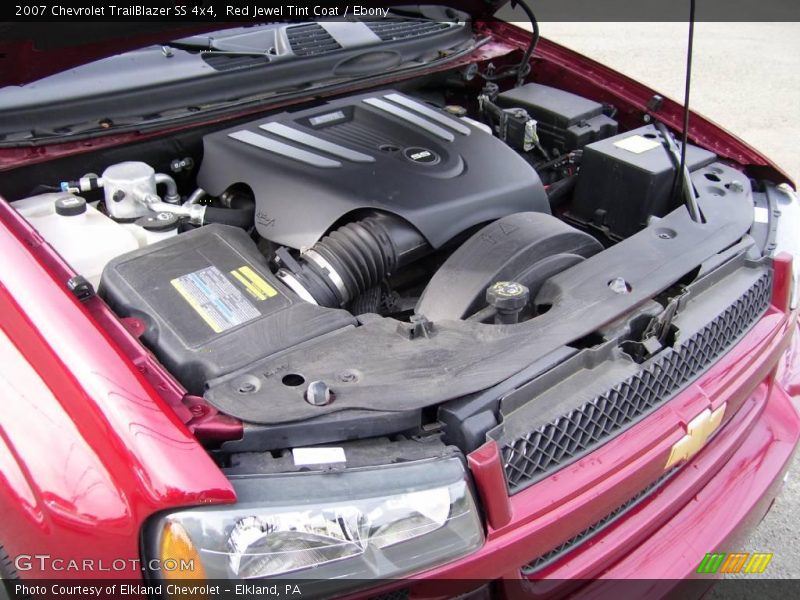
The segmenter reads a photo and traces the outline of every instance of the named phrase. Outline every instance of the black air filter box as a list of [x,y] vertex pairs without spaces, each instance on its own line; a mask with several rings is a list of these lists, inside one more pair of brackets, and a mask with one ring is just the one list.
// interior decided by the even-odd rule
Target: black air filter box
[[[573,202],[567,215],[583,224],[591,225],[603,229],[612,239],[623,239],[644,228],[651,216],[661,217],[678,207],[672,197],[672,188],[676,171],[672,159],[663,145],[661,135],[654,126],[650,125],[588,145],[584,149],[581,169],[579,173]],[[695,146],[688,145],[686,163],[690,171],[706,166],[715,160],[715,154]]]
[[497,100],[498,104],[505,108],[523,107],[537,122],[537,130],[544,148],[557,149],[562,153],[582,148],[587,144],[617,134],[618,123],[603,113],[603,105],[572,93],[540,84],[530,83],[499,94]]
[[208,225],[114,259],[104,269],[100,285],[100,293],[119,316],[139,318],[146,325],[143,339],[164,365],[191,393],[201,394],[207,380],[224,375],[258,360],[307,340],[355,323],[355,318],[344,310],[321,308],[299,299],[272,275],[265,260],[247,234],[242,229],[221,225]]

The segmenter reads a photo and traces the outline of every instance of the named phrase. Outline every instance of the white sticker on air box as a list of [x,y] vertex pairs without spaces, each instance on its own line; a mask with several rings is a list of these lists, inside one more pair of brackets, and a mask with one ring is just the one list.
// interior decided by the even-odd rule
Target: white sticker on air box
[[656,141],[640,135],[633,135],[613,143],[615,147],[637,154],[641,154],[659,147],[661,145]]
[[317,447],[313,448],[296,448],[292,450],[294,462],[296,466],[325,464],[334,463],[346,462],[345,453],[343,447]]
[[171,284],[198,314],[216,333],[220,333],[260,316],[260,312],[230,280],[216,267],[211,266],[171,280]]

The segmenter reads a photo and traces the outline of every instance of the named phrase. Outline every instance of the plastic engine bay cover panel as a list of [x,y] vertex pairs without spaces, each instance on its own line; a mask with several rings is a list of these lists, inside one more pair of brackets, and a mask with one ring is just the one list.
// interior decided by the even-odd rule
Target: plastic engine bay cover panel
[[527,211],[550,212],[545,190],[535,170],[504,142],[472,125],[418,100],[391,90],[341,98],[310,109],[283,113],[204,136],[204,158],[198,177],[198,185],[216,197],[231,185],[244,184],[252,188],[256,201],[256,226],[261,237],[294,248],[310,247],[345,214],[364,209],[380,210],[401,216],[418,229],[433,247],[438,247],[470,227],[513,213]]
[[[547,279],[534,300],[552,307],[536,318],[513,325],[487,325],[474,321],[454,319],[435,321],[431,336],[409,336],[408,327],[394,319],[375,316],[362,318],[359,326],[343,328],[250,364],[242,369],[209,382],[204,398],[222,412],[251,423],[270,424],[297,422],[352,409],[400,413],[425,408],[485,390],[504,381],[569,344],[584,337],[642,305],[705,262],[718,260],[721,252],[739,242],[753,225],[753,200],[750,186],[736,189],[725,184],[744,178],[741,172],[719,162],[697,170],[691,176],[706,223],[695,223],[683,206],[630,237]],[[322,381],[328,384],[335,400],[325,405],[312,405],[303,398],[308,386],[286,384],[286,375],[295,375],[305,382]],[[609,273],[621,273],[632,288],[628,294],[618,294],[608,286]],[[245,395],[239,392],[242,382],[257,382],[254,392]],[[714,173],[721,181],[713,183],[704,175]],[[753,263],[761,271],[769,266]],[[659,235],[669,229],[674,235]]]

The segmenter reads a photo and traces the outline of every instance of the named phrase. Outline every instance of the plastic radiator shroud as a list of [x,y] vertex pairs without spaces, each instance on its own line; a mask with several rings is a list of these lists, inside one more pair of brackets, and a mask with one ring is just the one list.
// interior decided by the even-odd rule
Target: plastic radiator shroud
[[[711,164],[721,182],[713,183],[703,176],[707,169],[701,169],[692,175],[706,223],[693,223],[684,207],[674,210],[653,226],[549,279],[538,295],[553,304],[547,313],[518,325],[500,326],[453,320],[436,322],[431,337],[410,337],[397,320],[376,317],[364,321],[360,327],[344,330],[255,363],[252,367],[210,382],[205,398],[220,410],[247,421],[269,424],[302,420],[347,409],[382,411],[404,411],[433,405],[473,393],[501,382],[547,354],[621,316],[652,297],[710,258],[742,239],[752,225],[753,198],[749,188],[739,191],[724,188],[725,183],[743,178],[741,173],[720,163]],[[311,406],[302,398],[306,386],[288,387],[280,380],[291,373],[300,374],[308,382],[319,380],[329,383],[336,401],[324,406]],[[258,390],[250,395],[236,392],[241,377],[258,377]],[[615,293],[607,283],[620,276],[630,284],[630,294]]]
[[496,221],[478,231],[455,251],[436,272],[424,291],[417,305],[416,313],[434,321],[467,318],[485,305],[486,288],[499,281],[514,281],[527,286],[534,298],[542,283],[551,276],[602,250],[602,246],[595,238],[568,225],[552,216],[540,213],[527,212],[513,214]]

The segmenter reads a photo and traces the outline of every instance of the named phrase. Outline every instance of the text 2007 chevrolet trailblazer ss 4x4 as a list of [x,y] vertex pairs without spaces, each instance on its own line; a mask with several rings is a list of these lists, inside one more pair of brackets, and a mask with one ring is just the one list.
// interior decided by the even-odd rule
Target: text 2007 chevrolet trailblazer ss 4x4
[[0,416],[0,538],[3,580],[113,578],[148,584],[202,578],[268,585],[276,578],[314,579],[322,593],[391,598],[430,596],[430,580],[448,581],[440,596],[511,597],[544,591],[558,595],[606,589],[598,578],[660,580],[663,594],[694,573],[705,552],[736,550],[775,499],[800,436],[798,346],[793,253],[800,217],[791,182],[761,154],[695,114],[683,140],[683,108],[641,85],[546,40],[489,16],[498,6],[467,0],[443,6],[397,7],[381,18],[202,27],[163,31],[54,42],[44,25],[2,42],[6,68],[0,98],[0,377],[4,391]]

